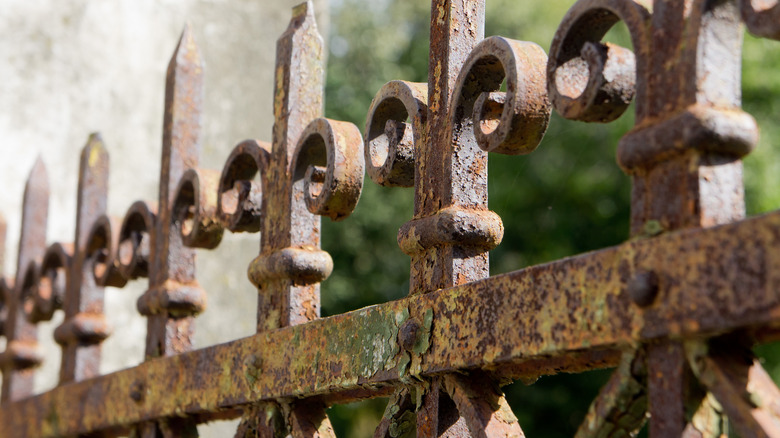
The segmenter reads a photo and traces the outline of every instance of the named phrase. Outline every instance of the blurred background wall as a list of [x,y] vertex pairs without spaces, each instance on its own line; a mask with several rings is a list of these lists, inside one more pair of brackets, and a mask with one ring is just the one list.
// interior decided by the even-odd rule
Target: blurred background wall
[[[0,12],[0,173],[2,179],[0,209],[8,221],[8,242],[5,272],[14,275],[24,183],[36,157],[40,155],[48,168],[51,190],[48,242],[72,242],[74,238],[77,176],[80,151],[91,132],[100,132],[110,154],[109,213],[121,217],[134,199],[157,200],[160,167],[165,71],[184,25],[189,21],[206,63],[204,117],[201,166],[220,170],[233,146],[245,138],[271,139],[275,41],[288,25],[292,7],[304,0],[127,0],[105,1],[69,0],[4,0]],[[199,255],[199,279],[209,294],[209,310],[199,317],[195,344],[199,347],[247,336],[255,332],[256,290],[246,278],[246,267],[259,250],[259,235],[229,235],[218,250]],[[143,361],[146,322],[136,311],[136,299],[148,286],[145,278],[122,289],[106,289],[106,313],[115,333],[105,342],[101,371],[105,373]],[[46,362],[37,375],[36,390],[41,391],[56,385],[61,353],[50,332],[63,320],[60,313],[38,333],[46,353]],[[327,36],[328,20],[327,0],[314,0],[320,33]],[[230,427],[204,432],[204,436],[233,436]]]

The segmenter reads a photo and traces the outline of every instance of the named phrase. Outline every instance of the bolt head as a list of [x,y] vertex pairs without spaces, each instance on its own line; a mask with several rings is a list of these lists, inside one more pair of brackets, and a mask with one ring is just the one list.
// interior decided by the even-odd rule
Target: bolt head
[[145,389],[145,385],[139,381],[134,381],[131,385],[129,394],[131,399],[138,403],[142,402],[144,398]]
[[656,298],[657,297],[659,288],[657,275],[651,271],[641,271],[636,274],[629,282],[627,286],[628,293],[635,304],[643,308],[652,305]]
[[417,342],[419,334],[420,326],[418,322],[412,319],[409,319],[401,325],[399,329],[398,338],[399,343],[404,350],[411,352]]

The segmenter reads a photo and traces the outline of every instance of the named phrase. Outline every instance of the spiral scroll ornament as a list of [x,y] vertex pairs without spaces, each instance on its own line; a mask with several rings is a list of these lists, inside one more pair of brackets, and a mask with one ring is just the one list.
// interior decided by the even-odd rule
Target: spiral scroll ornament
[[414,151],[425,138],[427,110],[427,84],[395,80],[387,83],[379,91],[373,100],[369,109],[365,133],[365,160],[367,173],[375,183],[385,186],[413,187],[414,183]]
[[[546,94],[546,82],[544,68],[547,62],[547,57],[542,48],[536,44],[499,37],[490,37],[480,42],[469,54],[457,79],[450,114],[456,142],[471,142],[472,137],[483,151],[510,155],[527,154],[536,149],[543,137],[549,122],[551,107]],[[506,82],[506,92],[499,91],[503,82]]]
[[220,179],[217,210],[220,219],[231,232],[256,232],[260,230],[262,206],[262,183],[258,176],[267,170],[268,162],[270,158],[271,144],[254,140],[245,140],[234,147],[224,166]]
[[[648,28],[650,14],[644,2],[632,0],[586,0],[577,2],[564,17],[552,42],[547,70],[547,80],[550,98],[556,110],[565,118],[589,122],[610,122],[622,115],[636,94],[637,119],[643,119],[646,91],[641,83],[637,89],[637,74],[644,74],[648,60],[649,41]],[[619,21],[625,23],[629,30],[635,52],[614,44],[600,42],[604,35]]]

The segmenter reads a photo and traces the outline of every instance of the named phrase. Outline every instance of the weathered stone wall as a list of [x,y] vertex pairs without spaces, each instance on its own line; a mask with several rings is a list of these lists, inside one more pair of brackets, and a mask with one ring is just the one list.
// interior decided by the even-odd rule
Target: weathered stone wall
[[[275,42],[288,24],[292,6],[304,0],[116,0],[112,1],[60,0],[5,0],[0,15],[0,182],[0,209],[9,223],[5,273],[14,272],[24,182],[36,156],[41,155],[48,169],[51,186],[49,241],[71,242],[74,237],[78,155],[90,132],[100,131],[110,153],[109,212],[121,217],[132,201],[139,199],[156,200],[160,166],[165,69],[186,21],[190,23],[206,62],[206,93],[201,166],[220,169],[233,146],[243,138],[271,139]],[[246,267],[260,247],[257,234],[228,236],[218,250],[199,256],[199,279],[209,293],[209,308],[198,320],[196,346],[204,346],[252,334],[255,330],[256,291],[246,278]],[[105,342],[102,372],[110,372],[142,361],[146,322],[135,310],[135,302],[146,286],[145,279],[127,288],[106,290],[106,312],[115,334]],[[51,332],[61,320],[61,316],[40,331],[48,359],[35,386],[40,391],[55,385],[60,358],[59,348],[51,341]],[[327,20],[326,0],[314,0],[321,33],[326,36]],[[211,430],[210,436],[232,436],[232,432]]]

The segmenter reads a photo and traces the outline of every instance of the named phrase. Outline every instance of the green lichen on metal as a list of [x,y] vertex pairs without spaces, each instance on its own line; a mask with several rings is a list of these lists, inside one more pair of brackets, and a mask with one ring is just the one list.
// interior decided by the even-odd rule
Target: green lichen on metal
[[637,237],[652,237],[660,234],[664,232],[665,230],[664,226],[657,220],[649,220],[644,224],[641,235]]
[[414,412],[407,410],[397,417],[393,417],[388,430],[390,437],[395,438],[414,438],[416,435],[416,416]]
[[719,437],[729,435],[729,421],[721,405],[716,399],[712,393],[708,392],[699,404],[691,403],[686,403],[686,409],[691,413],[691,419],[690,421],[694,428],[704,436]]
[[254,355],[248,355],[244,361],[244,375],[246,380],[250,387],[253,387],[259,378],[262,372],[261,367],[261,359]]
[[383,311],[374,307],[361,310],[363,314],[361,318],[353,320],[360,323],[338,333],[329,333],[328,353],[338,357],[342,356],[347,352],[359,351],[361,354],[343,358],[343,364],[350,364],[350,372],[346,373],[351,379],[356,381],[360,377],[369,378],[380,371],[394,369],[402,362],[398,340],[399,327],[409,318],[409,311],[406,307],[393,311]]
[[398,371],[400,378],[404,379],[408,370],[410,362],[411,362],[411,358],[409,354],[405,352],[403,352],[398,360]]
[[607,438],[619,436],[634,436],[646,421],[647,404],[646,381],[646,370],[644,366],[644,358],[633,352],[626,352],[608,384],[603,388],[598,398],[593,402],[585,419],[576,433],[574,438]]
[[419,334],[418,335],[412,351],[419,355],[423,354],[429,349],[430,345],[431,330],[433,319],[433,310],[429,308],[424,312],[423,324]]
[[49,412],[45,419],[44,423],[43,428],[44,433],[49,436],[60,436],[60,420],[59,416],[57,412],[57,407],[53,402],[50,406]]
[[381,436],[396,438],[412,438],[416,436],[416,415],[415,406],[412,402],[415,396],[416,390],[414,386],[410,386],[394,393],[387,405],[383,414],[383,422],[387,424],[386,434]]

